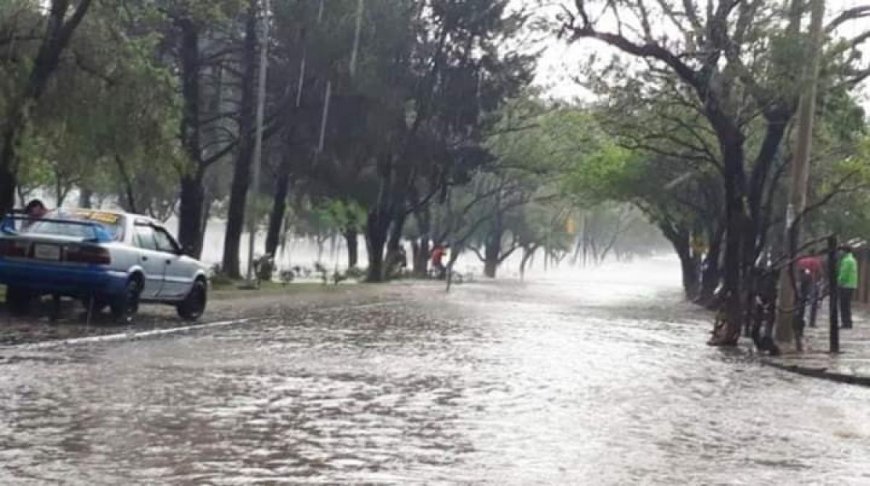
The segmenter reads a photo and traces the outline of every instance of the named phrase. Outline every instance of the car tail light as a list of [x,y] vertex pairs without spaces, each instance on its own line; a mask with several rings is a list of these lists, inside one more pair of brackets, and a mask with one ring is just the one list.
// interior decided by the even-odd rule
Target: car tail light
[[0,257],[12,257],[23,258],[27,256],[28,245],[27,243],[9,239],[2,239],[0,242]]
[[91,264],[106,265],[111,264],[111,259],[109,251],[107,249],[97,246],[71,246],[66,248],[66,261],[70,262]]

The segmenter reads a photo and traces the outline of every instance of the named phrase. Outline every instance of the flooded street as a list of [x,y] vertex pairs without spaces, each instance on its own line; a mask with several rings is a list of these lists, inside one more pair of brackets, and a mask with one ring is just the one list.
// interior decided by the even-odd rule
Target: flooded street
[[0,484],[114,484],[377,483],[594,484],[870,484],[870,390],[796,376],[762,366],[744,354],[704,347],[709,317],[681,301],[677,274],[671,262],[658,262],[625,269],[592,272],[581,278],[552,277],[528,282],[471,283],[455,287],[448,297],[439,286],[399,283],[371,302],[286,313],[263,321],[138,340],[41,347],[6,347],[0,352]]

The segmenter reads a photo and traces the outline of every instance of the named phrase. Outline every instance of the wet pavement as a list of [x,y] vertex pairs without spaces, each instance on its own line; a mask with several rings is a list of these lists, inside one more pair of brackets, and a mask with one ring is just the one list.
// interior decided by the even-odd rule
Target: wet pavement
[[804,352],[784,354],[780,356],[765,358],[766,363],[810,376],[866,386],[870,386],[870,316],[866,307],[862,306],[853,310],[855,323],[853,329],[839,329],[840,353],[830,354],[830,331],[828,318],[821,319],[817,327],[805,329]]
[[[163,331],[170,332],[175,329],[196,326],[177,317],[174,307],[156,304],[143,304],[131,325],[118,325],[107,311],[94,315],[89,322],[82,304],[69,299],[64,299],[56,320],[52,319],[53,309],[49,298],[44,298],[39,305],[33,305],[29,314],[24,317],[13,317],[5,310],[5,304],[0,306],[0,347],[58,341],[98,340],[104,337],[112,339],[119,334],[159,334]],[[374,286],[363,286],[352,283],[337,285],[326,285],[302,283],[275,288],[256,290],[210,290],[207,310],[201,321],[210,322],[262,317],[277,314],[282,311],[297,310],[327,306],[352,305],[385,296],[385,292]]]
[[345,305],[276,308],[274,318],[131,341],[95,342],[42,347],[0,347],[0,484],[227,484],[274,483],[649,484],[870,484],[870,389],[814,380],[764,366],[744,353],[708,348],[703,344],[710,327],[708,315],[680,301],[677,275],[665,262],[589,273],[581,279],[550,278],[528,283],[475,283],[458,286],[446,297],[441,288],[425,284],[395,284]]

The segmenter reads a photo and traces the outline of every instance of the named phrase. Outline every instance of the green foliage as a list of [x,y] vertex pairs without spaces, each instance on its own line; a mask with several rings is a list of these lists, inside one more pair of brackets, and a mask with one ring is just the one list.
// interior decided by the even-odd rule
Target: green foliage
[[[159,39],[155,34],[129,36],[117,26],[118,9],[110,3],[98,3],[90,12],[68,48],[67,54],[32,117],[32,122],[22,145],[20,183],[26,187],[51,187],[60,200],[76,186],[115,196],[126,206],[164,216],[174,197],[174,192],[169,190],[173,168],[184,163],[175,140],[178,112],[175,97],[175,81],[170,71],[156,63],[153,54]],[[14,53],[21,56],[33,55],[30,44],[21,41]],[[136,203],[129,205],[126,188],[135,189]],[[8,65],[0,62],[0,68]]]
[[817,201],[835,192],[836,196],[831,198],[829,203],[808,214],[811,234],[818,236],[834,233],[843,239],[858,237],[865,239],[870,232],[870,136],[865,135],[858,145],[854,154],[831,163],[820,183],[815,188],[813,200]]
[[636,190],[637,186],[645,182],[642,177],[643,165],[637,154],[611,141],[604,140],[598,145],[597,150],[584,158],[570,170],[564,180],[564,189],[579,201],[591,205],[605,201],[629,201],[638,194]]
[[349,229],[359,229],[365,224],[366,214],[365,209],[358,203],[354,201],[347,201],[338,199],[334,199],[327,202],[321,209],[325,214],[324,215],[331,225],[340,230]]
[[296,234],[321,238],[350,229],[360,229],[365,223],[365,210],[356,202],[349,202],[337,199],[316,201],[307,200],[297,206],[293,221],[293,230]]
[[[507,223],[511,236],[515,237],[519,246],[524,248],[541,247],[548,253],[565,253],[570,251],[575,236],[576,228],[572,228],[573,220],[569,206],[533,202],[524,206],[509,216]],[[564,204],[564,200],[559,202]]]
[[[643,210],[678,246],[702,232],[708,241],[721,237],[725,225],[749,264],[763,251],[780,251],[785,198],[799,96],[805,86],[809,41],[805,22],[810,10],[800,8],[799,2],[737,2],[729,15],[721,15],[724,10],[702,9],[701,2],[687,1],[684,7],[693,9],[694,15],[674,16],[664,1],[653,14],[640,2],[608,2],[601,16],[591,16],[592,4],[604,5],[605,1],[575,2],[573,24],[566,15],[564,27],[581,38],[596,38],[610,44],[619,54],[605,60],[592,55],[584,70],[588,87],[599,97],[594,117],[619,148],[629,151],[626,165],[604,157],[605,167],[616,167],[615,173],[596,178],[594,167],[573,179],[575,192],[586,193],[597,185],[585,179],[617,181],[610,189],[617,199],[630,201]],[[854,102],[855,72],[861,72],[859,44],[865,39],[838,39],[840,32],[832,28],[825,31],[810,192],[810,205],[833,203],[832,192],[853,193],[841,183],[844,174],[854,178],[856,195],[864,177],[852,164],[856,140],[864,131],[864,114]],[[612,19],[622,25],[641,25],[640,29],[626,28],[603,37],[599,32],[610,32]],[[821,231],[827,218],[816,209],[811,233]],[[729,251],[726,266],[737,270],[747,263],[734,261],[741,252]],[[724,211],[726,193],[740,207],[741,211]],[[647,20],[664,12],[671,22],[651,23]],[[671,36],[673,27],[687,35]],[[749,244],[737,242],[745,237]]]

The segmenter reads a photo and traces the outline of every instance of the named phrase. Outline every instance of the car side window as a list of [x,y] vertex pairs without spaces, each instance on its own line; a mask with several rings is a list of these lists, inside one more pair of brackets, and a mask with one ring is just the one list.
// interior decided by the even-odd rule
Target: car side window
[[154,234],[157,244],[157,250],[161,252],[176,254],[180,253],[177,244],[167,231],[162,228],[156,227],[158,228],[154,228]]
[[137,224],[135,227],[134,241],[136,246],[143,249],[154,251],[158,251],[158,247],[154,229],[150,226]]

